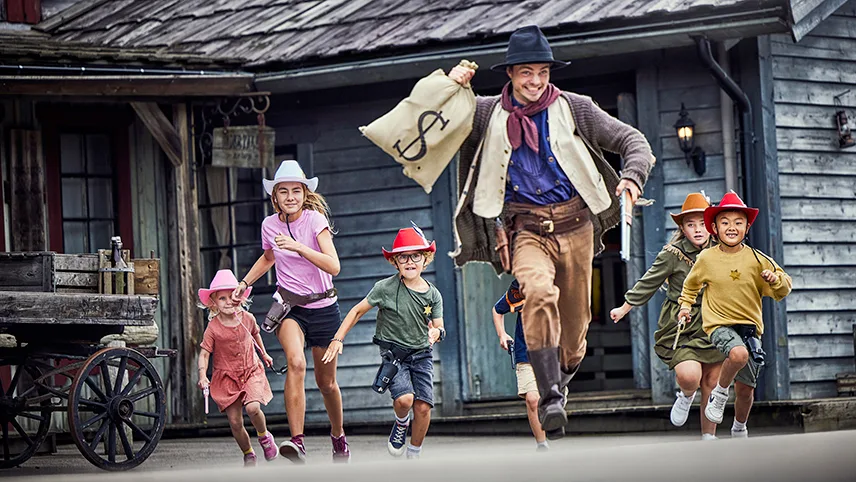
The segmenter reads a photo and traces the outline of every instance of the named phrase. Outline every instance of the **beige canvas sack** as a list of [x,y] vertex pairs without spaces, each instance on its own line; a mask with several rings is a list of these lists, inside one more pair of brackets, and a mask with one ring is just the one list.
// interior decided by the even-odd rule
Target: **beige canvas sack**
[[[440,68],[417,82],[410,95],[389,112],[366,126],[360,127],[360,132],[403,166],[403,174],[413,179],[429,194],[434,183],[456,154],[471,131],[476,105],[475,96],[470,85],[463,86],[447,76]],[[460,65],[475,69],[478,65],[462,59]]]

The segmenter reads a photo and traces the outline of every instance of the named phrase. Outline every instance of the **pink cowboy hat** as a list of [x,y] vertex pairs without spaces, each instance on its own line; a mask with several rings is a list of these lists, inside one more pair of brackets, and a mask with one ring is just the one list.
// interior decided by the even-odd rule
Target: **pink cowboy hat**
[[[232,271],[227,269],[222,269],[217,272],[208,289],[203,288],[198,290],[198,294],[200,301],[203,305],[208,306],[212,294],[218,291],[227,290],[233,290],[238,287],[239,283]],[[248,287],[243,294],[242,301],[246,300],[249,296],[252,290],[252,287]]]

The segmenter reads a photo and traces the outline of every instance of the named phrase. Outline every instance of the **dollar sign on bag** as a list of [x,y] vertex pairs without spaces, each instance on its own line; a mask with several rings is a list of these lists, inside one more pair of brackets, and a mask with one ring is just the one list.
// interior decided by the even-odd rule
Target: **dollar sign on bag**
[[[393,147],[399,154],[402,158],[408,161],[416,161],[424,157],[427,152],[427,146],[425,136],[439,120],[441,124],[440,130],[443,130],[450,122],[442,117],[442,111],[433,111],[429,110],[422,113],[417,121],[418,127],[418,137],[412,141],[402,150],[400,147],[401,139],[397,140]],[[411,149],[416,142],[420,143],[419,151],[413,157],[407,157],[404,153]],[[430,116],[434,117],[430,124],[423,126],[424,122]]]

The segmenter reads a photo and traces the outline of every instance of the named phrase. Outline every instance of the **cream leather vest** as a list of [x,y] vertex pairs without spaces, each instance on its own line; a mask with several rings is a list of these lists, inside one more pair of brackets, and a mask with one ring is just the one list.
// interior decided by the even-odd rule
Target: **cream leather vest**
[[[598,214],[610,207],[612,198],[599,171],[598,170],[584,141],[576,133],[575,124],[570,106],[566,99],[560,96],[548,109],[549,141],[556,161],[590,209],[593,214]],[[501,103],[497,103],[490,117],[481,154],[480,167],[473,202],[473,213],[485,218],[494,218],[501,214],[505,196],[508,163],[512,150],[506,127],[509,113],[502,108]]]

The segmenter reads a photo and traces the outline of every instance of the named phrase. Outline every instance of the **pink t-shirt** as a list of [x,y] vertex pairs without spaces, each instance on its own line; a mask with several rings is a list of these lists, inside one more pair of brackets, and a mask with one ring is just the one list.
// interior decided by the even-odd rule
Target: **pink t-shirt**
[[[325,216],[317,211],[305,209],[299,218],[288,226],[280,220],[278,214],[274,214],[265,218],[262,223],[261,239],[263,250],[273,250],[276,262],[277,285],[298,295],[308,295],[314,293],[322,293],[333,287],[332,275],[320,269],[309,261],[294,252],[277,248],[275,241],[275,237],[280,234],[289,235],[289,228],[295,240],[317,251],[321,252],[317,237],[324,229],[329,229],[329,225]],[[313,309],[326,307],[336,302],[336,298],[326,298],[304,306]]]

